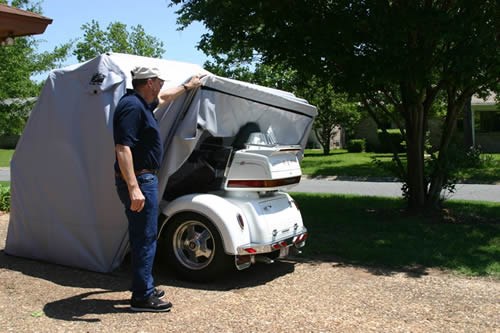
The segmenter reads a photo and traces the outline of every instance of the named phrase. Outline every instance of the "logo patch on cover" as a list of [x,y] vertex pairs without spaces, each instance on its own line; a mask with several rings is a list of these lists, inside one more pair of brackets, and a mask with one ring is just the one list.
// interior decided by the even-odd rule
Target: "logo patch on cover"
[[98,85],[100,86],[103,82],[106,76],[105,74],[99,73],[95,73],[92,77],[89,84],[92,85]]

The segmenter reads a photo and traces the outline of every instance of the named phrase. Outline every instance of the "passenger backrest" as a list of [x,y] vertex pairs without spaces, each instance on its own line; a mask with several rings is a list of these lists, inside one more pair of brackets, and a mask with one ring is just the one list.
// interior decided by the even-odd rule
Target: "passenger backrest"
[[258,124],[254,122],[248,122],[239,129],[238,133],[237,133],[233,142],[232,145],[235,150],[244,149],[247,142],[251,133],[260,132],[261,132],[260,128]]

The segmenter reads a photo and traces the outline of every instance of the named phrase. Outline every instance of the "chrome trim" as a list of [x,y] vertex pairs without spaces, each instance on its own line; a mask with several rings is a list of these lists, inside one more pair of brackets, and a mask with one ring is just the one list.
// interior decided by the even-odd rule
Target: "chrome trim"
[[[295,240],[302,235],[307,233],[307,228],[303,227],[300,233],[296,234],[291,237],[287,237],[282,239],[278,239],[268,243],[252,243],[240,246],[237,247],[237,255],[253,255],[273,252],[278,251],[282,248],[289,247],[295,245],[298,247],[303,247],[305,244],[305,239],[298,243],[295,243]],[[285,246],[280,245],[280,248],[273,248],[273,245],[283,243],[284,241],[288,244]],[[244,250],[248,248],[252,248],[256,252],[251,253]]]
[[234,256],[235,258],[235,265],[238,271],[239,269],[240,271],[250,267],[254,260],[253,256],[251,256],[250,260],[246,262],[240,263],[238,263],[238,256]]

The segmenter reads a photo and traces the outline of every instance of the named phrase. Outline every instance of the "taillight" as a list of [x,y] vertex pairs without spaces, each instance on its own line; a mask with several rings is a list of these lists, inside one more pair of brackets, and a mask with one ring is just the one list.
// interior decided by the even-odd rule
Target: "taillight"
[[227,186],[230,187],[257,188],[275,187],[288,185],[298,183],[300,182],[301,176],[296,176],[298,177],[293,177],[280,179],[268,180],[229,180]]

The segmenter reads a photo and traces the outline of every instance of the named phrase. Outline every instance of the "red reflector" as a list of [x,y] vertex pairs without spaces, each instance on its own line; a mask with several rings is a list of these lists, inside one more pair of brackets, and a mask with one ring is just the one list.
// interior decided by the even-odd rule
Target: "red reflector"
[[230,187],[257,188],[274,187],[288,185],[298,183],[300,182],[301,176],[296,176],[298,177],[293,177],[280,179],[268,180],[229,180],[227,186]]
[[256,253],[256,250],[252,248],[247,248],[243,250],[245,250],[245,251],[251,254]]
[[284,247],[288,246],[287,242],[284,241],[279,244]]
[[276,249],[280,249],[282,247],[278,244],[274,244],[272,247]]
[[307,233],[304,233],[304,234],[297,236],[296,241],[295,239],[295,243],[299,243],[303,241],[307,238]]
[[244,256],[238,256],[237,259],[237,263],[240,264],[248,262],[251,260],[251,256],[247,255],[242,255]]

